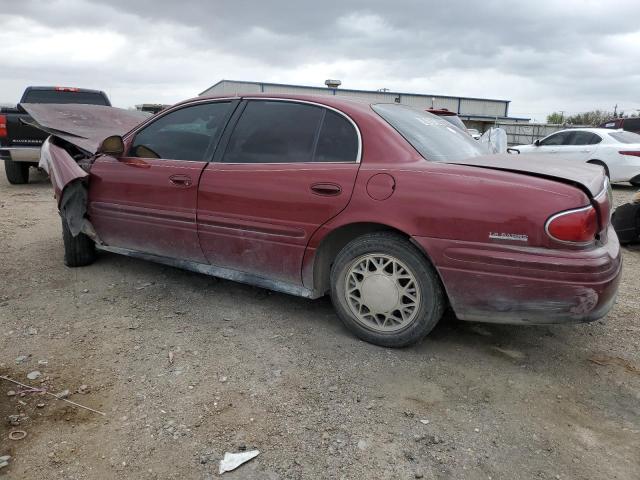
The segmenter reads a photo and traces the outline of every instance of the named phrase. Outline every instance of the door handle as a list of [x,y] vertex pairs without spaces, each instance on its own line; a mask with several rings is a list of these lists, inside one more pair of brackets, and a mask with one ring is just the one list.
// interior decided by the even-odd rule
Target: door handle
[[342,190],[340,186],[336,184],[328,183],[318,183],[311,185],[311,189],[314,194],[326,196],[336,196],[340,194]]
[[169,182],[174,185],[180,187],[190,187],[192,184],[192,178],[186,175],[177,174],[175,175],[171,175],[169,178]]

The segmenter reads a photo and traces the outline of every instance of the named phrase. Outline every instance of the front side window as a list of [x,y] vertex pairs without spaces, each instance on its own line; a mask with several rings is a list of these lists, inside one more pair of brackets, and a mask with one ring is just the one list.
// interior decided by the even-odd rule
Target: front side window
[[540,145],[545,146],[551,146],[566,145],[570,144],[570,139],[573,135],[573,132],[567,132],[560,132],[552,135],[544,139],[540,143]]
[[154,158],[197,161],[207,161],[205,157],[209,147],[217,142],[225,125],[227,116],[231,107],[231,102],[217,102],[190,106],[169,113],[161,117],[137,133],[129,153],[130,156],[145,158]]
[[425,159],[432,161],[454,161],[488,154],[480,144],[464,131],[443,120],[435,115],[403,105],[393,104],[374,104],[371,108],[405,138]]

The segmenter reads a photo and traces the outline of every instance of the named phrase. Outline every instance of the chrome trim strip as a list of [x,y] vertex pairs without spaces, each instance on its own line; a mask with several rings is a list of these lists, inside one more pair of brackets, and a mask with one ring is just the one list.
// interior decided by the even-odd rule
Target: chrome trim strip
[[591,209],[595,210],[593,206],[589,205],[581,208],[567,210],[562,212],[557,213],[548,218],[545,224],[545,231],[548,236],[555,241],[565,244],[577,246],[585,246],[590,245],[594,243],[595,239],[587,242],[577,242],[562,240],[555,237],[549,232],[549,224],[554,220],[562,216]]

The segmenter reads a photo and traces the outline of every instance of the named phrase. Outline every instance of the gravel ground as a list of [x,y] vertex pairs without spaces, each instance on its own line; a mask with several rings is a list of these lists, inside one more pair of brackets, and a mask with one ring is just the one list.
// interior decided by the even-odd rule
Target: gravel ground
[[[105,417],[38,394],[6,395],[18,387],[0,379],[0,455],[12,455],[8,466],[0,469],[0,477],[23,479],[204,479],[217,477],[218,462],[227,450],[260,449],[260,456],[223,477],[230,479],[297,479],[301,478],[378,479],[636,479],[640,478],[640,249],[624,249],[624,273],[617,304],[606,320],[584,325],[521,327],[464,323],[448,317],[421,345],[396,351],[357,341],[339,323],[328,299],[311,301],[106,253],[93,266],[77,269],[64,268],[60,222],[46,177],[33,173],[34,181],[27,186],[10,186],[0,173],[0,273],[4,285],[0,294],[0,374],[56,392],[69,388],[71,400],[104,412]],[[615,187],[616,202],[625,202],[634,190],[629,187]],[[24,440],[8,441],[8,433],[19,428],[28,434]],[[22,414],[16,427],[8,424],[6,416]],[[30,382],[26,375],[37,369],[42,375]]]

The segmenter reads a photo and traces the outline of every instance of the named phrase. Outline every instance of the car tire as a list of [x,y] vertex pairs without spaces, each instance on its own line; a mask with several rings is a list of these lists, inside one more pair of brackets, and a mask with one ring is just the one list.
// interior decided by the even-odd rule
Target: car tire
[[91,238],[84,234],[80,233],[74,237],[69,229],[66,220],[62,217],[62,226],[64,249],[64,264],[69,267],[79,267],[88,265],[94,262],[96,258],[96,253],[95,244]]
[[24,184],[28,183],[29,179],[29,170],[30,164],[23,162],[16,162],[9,159],[5,157],[4,162],[6,177],[10,184]]
[[351,332],[363,340],[376,345],[387,347],[402,347],[417,343],[431,331],[442,317],[446,304],[445,296],[438,274],[422,253],[411,242],[399,235],[391,232],[376,232],[359,237],[351,241],[338,254],[331,268],[331,296],[334,307],[340,319]]

